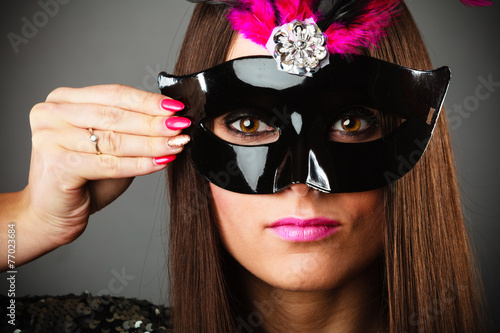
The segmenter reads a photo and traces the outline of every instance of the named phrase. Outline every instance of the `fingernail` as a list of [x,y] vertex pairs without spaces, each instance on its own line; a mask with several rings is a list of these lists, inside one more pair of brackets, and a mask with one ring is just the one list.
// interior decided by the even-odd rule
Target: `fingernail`
[[161,106],[164,110],[176,112],[181,111],[185,107],[183,103],[182,102],[170,99],[163,99],[161,102]]
[[184,129],[190,126],[191,125],[191,121],[189,119],[181,117],[171,117],[167,119],[165,123],[167,128],[171,130],[179,130]]
[[171,156],[167,156],[154,158],[154,163],[158,165],[164,165],[169,163],[176,159],[176,155],[169,155]]
[[179,148],[185,146],[191,139],[189,135],[187,135],[183,134],[175,137],[169,138],[167,141],[167,145],[170,147],[175,148]]

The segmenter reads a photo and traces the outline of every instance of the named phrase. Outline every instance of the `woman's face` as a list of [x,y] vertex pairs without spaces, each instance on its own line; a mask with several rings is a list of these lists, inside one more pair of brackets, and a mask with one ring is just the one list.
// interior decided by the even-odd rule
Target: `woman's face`
[[[317,191],[303,184],[296,184],[278,193],[263,195],[250,195],[231,192],[210,184],[216,209],[221,237],[228,251],[246,270],[259,279],[270,285],[281,289],[302,291],[325,290],[340,286],[360,274],[378,258],[383,248],[383,189],[378,189],[373,191],[354,193],[328,194]],[[264,48],[240,36],[235,42],[227,60],[250,55],[269,55]],[[286,224],[304,221],[324,225],[326,220],[328,226],[312,226],[305,228],[296,225],[272,226],[278,221]]]

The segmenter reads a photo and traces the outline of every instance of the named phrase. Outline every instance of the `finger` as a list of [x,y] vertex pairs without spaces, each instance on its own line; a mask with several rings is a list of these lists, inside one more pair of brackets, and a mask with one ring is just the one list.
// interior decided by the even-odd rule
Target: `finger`
[[163,95],[144,91],[128,86],[127,85],[102,85],[79,88],[69,88],[67,87],[59,88],[50,93],[46,101],[54,103],[59,103],[96,104],[113,106],[119,108],[151,115],[171,115],[183,109],[184,105],[180,101],[175,101]]
[[133,112],[112,106],[107,106],[95,104],[64,104],[44,103],[45,110],[44,115],[45,118],[62,120],[73,126],[86,129],[90,127],[94,129],[109,130],[117,132],[137,135],[154,136],[174,136],[179,134],[181,129],[188,128],[191,124],[189,119],[181,117],[176,117],[156,116]]
[[[79,177],[86,180],[113,179],[118,179],[150,174],[158,171],[164,169],[166,165],[175,159],[176,155],[153,158],[145,157],[120,157],[104,154],[98,155],[94,153],[90,154],[70,151],[64,151],[66,167],[71,168],[72,172]],[[64,148],[58,148],[62,150]]]
[[[190,141],[189,135],[182,135],[168,138],[162,137],[151,137],[132,135],[108,131],[93,130],[93,134],[97,137],[97,145],[101,153],[121,157],[153,157],[171,155],[180,153],[183,149],[183,146]],[[85,153],[96,153],[96,143],[91,142],[89,130],[71,128],[59,132],[59,136],[58,141],[59,145],[68,150]]]

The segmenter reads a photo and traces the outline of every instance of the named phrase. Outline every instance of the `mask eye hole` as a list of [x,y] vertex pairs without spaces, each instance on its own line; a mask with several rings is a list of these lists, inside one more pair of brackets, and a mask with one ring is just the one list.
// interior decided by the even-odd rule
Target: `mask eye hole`
[[225,141],[235,144],[242,145],[259,145],[272,143],[278,140],[280,133],[278,127],[273,125],[273,119],[264,113],[256,110],[237,110],[239,111],[230,112],[216,118],[211,121],[208,126],[214,134]]
[[399,126],[405,120],[397,116],[386,114],[377,110],[363,106],[349,106],[337,115],[331,123],[328,133],[328,139],[331,141],[349,143],[357,143],[374,141],[383,137]]

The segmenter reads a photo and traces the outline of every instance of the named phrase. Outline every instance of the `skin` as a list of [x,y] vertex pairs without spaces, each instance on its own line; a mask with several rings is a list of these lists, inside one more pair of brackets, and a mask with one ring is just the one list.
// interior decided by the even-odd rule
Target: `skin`
[[[247,324],[260,323],[256,318],[263,318],[263,324],[249,326],[267,332],[373,332],[382,331],[381,288],[380,257],[383,247],[383,189],[357,193],[326,194],[310,188],[303,184],[296,184],[278,193],[269,195],[249,195],[230,192],[210,183],[218,218],[220,234],[227,250],[241,264],[240,275],[247,297],[246,304],[254,310],[254,319],[244,318]],[[293,242],[281,239],[267,228],[272,222],[285,217],[309,218],[318,217],[328,217],[341,223],[341,229],[336,233],[318,241],[306,242]],[[239,36],[228,56],[228,60],[249,55],[268,55],[267,49]]]

